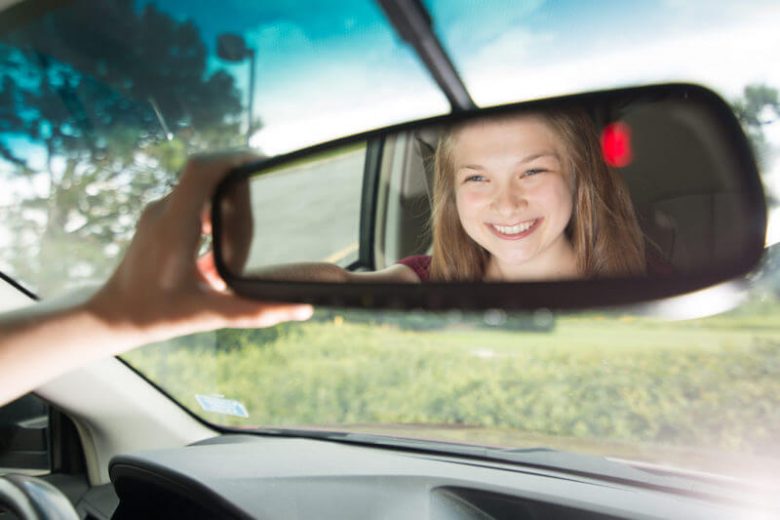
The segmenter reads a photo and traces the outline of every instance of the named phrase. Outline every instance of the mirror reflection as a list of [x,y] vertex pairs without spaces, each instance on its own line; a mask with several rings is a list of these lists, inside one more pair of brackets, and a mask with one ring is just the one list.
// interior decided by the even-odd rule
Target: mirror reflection
[[693,101],[613,99],[588,106],[564,106],[480,116],[449,125],[413,129],[366,143],[331,150],[265,169],[231,184],[220,201],[223,262],[233,275],[258,279],[333,282],[389,282],[410,283],[452,281],[517,282],[648,276],[662,277],[691,274],[737,262],[742,250],[748,250],[750,216],[739,180],[740,166],[720,125],[707,107]]

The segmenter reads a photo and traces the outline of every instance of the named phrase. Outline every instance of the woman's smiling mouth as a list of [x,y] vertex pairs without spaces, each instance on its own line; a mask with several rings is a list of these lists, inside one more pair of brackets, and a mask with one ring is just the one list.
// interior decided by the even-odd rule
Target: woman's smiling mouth
[[531,234],[536,229],[543,219],[541,218],[525,221],[515,225],[510,226],[506,226],[494,224],[487,224],[488,228],[493,232],[493,234],[504,240],[514,240],[521,239]]

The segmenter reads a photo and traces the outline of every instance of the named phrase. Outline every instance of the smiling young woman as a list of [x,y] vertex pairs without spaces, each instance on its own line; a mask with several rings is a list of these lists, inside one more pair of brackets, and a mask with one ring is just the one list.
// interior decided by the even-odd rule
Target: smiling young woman
[[473,121],[452,130],[440,142],[437,150],[432,227],[433,247],[429,279],[436,281],[509,281],[599,277],[643,274],[645,270],[644,240],[635,216],[628,192],[619,176],[608,168],[602,159],[595,126],[586,114],[573,111],[526,114]]

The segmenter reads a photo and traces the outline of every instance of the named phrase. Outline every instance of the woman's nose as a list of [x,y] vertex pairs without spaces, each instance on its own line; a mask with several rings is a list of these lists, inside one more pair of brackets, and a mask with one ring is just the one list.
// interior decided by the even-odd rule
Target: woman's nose
[[511,184],[507,184],[499,188],[494,195],[493,204],[496,211],[503,215],[513,215],[527,204],[526,195],[521,187]]

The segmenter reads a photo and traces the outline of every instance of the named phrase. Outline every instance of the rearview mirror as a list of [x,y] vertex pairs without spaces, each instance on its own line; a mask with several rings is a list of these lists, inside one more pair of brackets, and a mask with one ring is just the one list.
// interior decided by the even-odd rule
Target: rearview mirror
[[584,94],[455,114],[373,131],[238,168],[218,186],[212,206],[215,259],[220,274],[238,294],[257,299],[368,307],[564,309],[633,303],[688,293],[744,274],[756,265],[762,253],[766,229],[766,210],[761,184],[749,145],[729,107],[711,91],[693,85],[663,85]]

